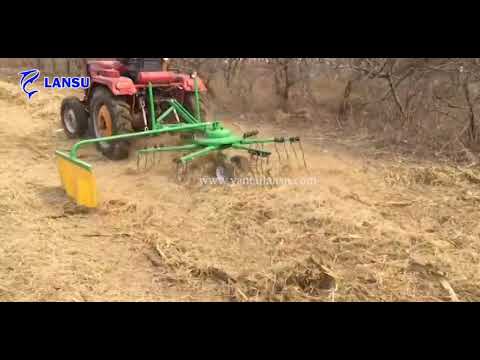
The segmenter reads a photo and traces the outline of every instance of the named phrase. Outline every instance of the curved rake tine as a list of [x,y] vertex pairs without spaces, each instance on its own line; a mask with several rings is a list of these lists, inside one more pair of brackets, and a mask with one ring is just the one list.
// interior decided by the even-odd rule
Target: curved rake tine
[[290,144],[296,159],[297,163],[300,163],[300,161],[298,157],[297,153],[295,149],[294,143],[296,142],[294,141],[290,141]]
[[257,181],[256,180],[256,176],[255,171],[254,171],[252,166],[249,165],[249,169],[248,173],[250,177],[251,175],[251,180]]
[[[268,170],[269,162],[269,156],[264,156],[263,159],[263,161],[265,165],[267,170]],[[263,144],[261,144],[261,150],[264,151],[265,151],[265,145]]]
[[[265,174],[264,176],[265,180],[270,179],[272,180],[270,183],[268,181],[266,184],[268,187],[273,188],[273,183],[273,178],[271,174],[270,161],[270,155],[269,155],[263,160],[266,165],[266,169]],[[265,148],[264,144],[261,145],[262,150],[266,149]]]
[[278,147],[276,142],[275,141],[274,146],[275,150],[277,154],[279,162],[281,162],[282,159],[281,158],[280,151],[279,153]]
[[[263,177],[264,173],[264,168],[263,163],[264,165],[264,160],[263,156],[259,156],[260,158],[260,170]],[[264,149],[264,145],[262,144],[258,146],[259,150],[263,150]]]
[[281,169],[282,165],[282,160],[281,155],[276,142],[275,141],[274,146],[278,159],[278,169]]
[[[147,170],[148,160],[149,154],[147,153],[145,153],[145,157],[144,170]],[[146,147],[145,149],[147,149]]]
[[[269,179],[271,177],[270,172],[271,174],[271,170],[268,164],[269,164],[269,156],[264,156],[263,158],[262,156],[263,172],[263,176],[265,180]],[[264,146],[262,144],[262,150],[264,150]],[[268,184],[267,185],[268,187]]]
[[[256,179],[256,175],[253,166],[253,156],[250,152],[249,154],[248,167],[248,174],[254,179]],[[249,148],[251,151],[251,146]]]
[[177,182],[182,183],[184,183],[186,179],[188,171],[188,164],[184,164],[179,161],[177,161],[177,165],[176,178]]
[[[266,155],[264,159],[265,169],[265,176],[268,180],[268,178],[272,178],[271,174],[272,168],[270,164],[270,159],[271,153],[270,155]],[[262,151],[264,147],[262,145]]]
[[[157,163],[157,158],[156,160],[157,154],[156,150],[153,154],[153,161],[152,165],[153,163],[152,167],[156,165]],[[158,148],[156,144],[154,147],[154,149],[157,149]]]
[[[255,156],[255,168],[258,174],[259,170],[258,164],[259,160],[259,157],[257,153]],[[258,150],[258,144],[255,144],[255,150]],[[260,174],[261,176],[261,173]]]
[[288,150],[286,145],[286,141],[283,142],[284,146],[284,148],[286,155],[288,164],[289,162],[290,164],[290,159],[288,154]]
[[176,164],[176,181],[179,182],[180,182],[181,178],[180,180],[181,174],[181,168],[180,168],[183,164],[182,165],[180,161],[177,161]]
[[[253,161],[255,156],[252,151],[248,154],[250,155],[249,162],[249,167],[252,174],[254,178],[255,180],[256,178],[256,174],[253,165]],[[250,145],[249,150],[253,150],[253,146],[251,146]]]
[[[141,152],[137,154],[137,171],[140,172],[141,172],[143,163],[144,163],[144,158],[146,155],[147,154]],[[144,150],[144,148],[140,150],[140,151]]]
[[307,169],[308,171],[307,163],[305,159],[305,156],[302,144],[300,140],[299,141],[299,145],[302,155],[304,165],[305,169]]
[[266,163],[267,167],[270,165],[270,155],[266,157]]
[[139,172],[140,168],[140,161],[142,154],[138,152],[137,153],[137,159],[136,163],[137,167],[137,172]]
[[[162,154],[160,153],[158,155],[158,159],[157,164],[158,166],[161,162],[162,158]],[[160,147],[159,148],[166,146],[162,144],[158,146]]]

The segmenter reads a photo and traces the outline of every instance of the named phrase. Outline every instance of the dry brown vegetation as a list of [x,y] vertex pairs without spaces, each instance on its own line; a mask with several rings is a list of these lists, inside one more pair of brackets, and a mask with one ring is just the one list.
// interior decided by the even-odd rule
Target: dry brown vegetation
[[[289,177],[315,176],[317,183],[309,186],[282,186],[266,187],[179,185],[172,180],[172,168],[168,159],[150,172],[137,173],[134,159],[118,163],[108,162],[92,150],[84,155],[95,167],[102,198],[100,209],[87,212],[72,205],[60,188],[52,152],[72,145],[58,130],[58,108],[64,92],[38,94],[35,100],[27,102],[15,83],[0,81],[0,133],[6,140],[0,152],[0,169],[4,175],[0,183],[0,300],[83,301],[115,300],[152,301],[192,301],[478,301],[480,227],[478,223],[480,195],[480,172],[475,165],[476,119],[475,61],[445,60],[434,63],[417,60],[355,59],[298,61],[293,67],[309,66],[319,75],[307,80],[296,74],[285,105],[285,92],[277,92],[281,80],[268,75],[274,66],[283,71],[286,60],[250,67],[239,58],[207,78],[215,91],[213,112],[230,125],[245,129],[258,128],[265,134],[294,133],[303,136],[310,170],[292,169]],[[236,66],[228,82],[224,70]],[[197,63],[204,72],[213,64]],[[450,162],[439,162],[442,154],[449,155]],[[245,73],[258,79],[248,84]],[[420,153],[427,156],[411,158],[411,152]],[[461,62],[464,72],[454,72]]]
[[[197,58],[193,59],[172,59],[172,67],[182,71],[199,71],[209,88],[213,112],[258,117],[271,121],[293,121],[302,120],[334,128],[346,135],[364,133],[375,137],[377,147],[384,147],[425,157],[447,158],[462,163],[476,164],[478,160],[479,142],[478,115],[480,100],[480,63],[478,59],[433,59],[369,58],[353,59],[291,58],[252,59],[244,58]],[[86,59],[1,59],[2,66],[35,66],[48,73],[81,74]]]

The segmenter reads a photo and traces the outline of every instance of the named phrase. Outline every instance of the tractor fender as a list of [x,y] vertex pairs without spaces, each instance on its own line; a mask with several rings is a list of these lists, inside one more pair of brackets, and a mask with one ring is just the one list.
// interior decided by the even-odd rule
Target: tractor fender
[[[188,76],[184,76],[183,79],[183,87],[186,92],[194,92],[195,90],[195,79],[192,78]],[[199,78],[197,78],[199,92],[206,92],[207,88],[204,82]]]
[[103,85],[109,89],[113,95],[118,96],[131,96],[137,93],[137,89],[135,85],[131,79],[126,77],[116,77],[114,78],[102,76],[97,76],[93,79],[94,83]]

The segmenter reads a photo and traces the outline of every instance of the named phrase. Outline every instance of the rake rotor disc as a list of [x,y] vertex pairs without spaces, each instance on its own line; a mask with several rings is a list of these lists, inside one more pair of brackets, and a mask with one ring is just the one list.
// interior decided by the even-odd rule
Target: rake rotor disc
[[216,171],[216,177],[220,184],[225,184],[226,180],[226,169],[222,166],[217,166]]

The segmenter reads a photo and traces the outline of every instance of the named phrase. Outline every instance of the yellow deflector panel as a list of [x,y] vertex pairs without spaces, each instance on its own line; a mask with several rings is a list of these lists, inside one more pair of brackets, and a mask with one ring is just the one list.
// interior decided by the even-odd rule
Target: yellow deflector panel
[[97,207],[98,201],[97,196],[96,179],[89,165],[77,159],[72,159],[65,153],[57,151],[57,163],[63,187],[68,195],[76,201],[78,205],[94,208]]

